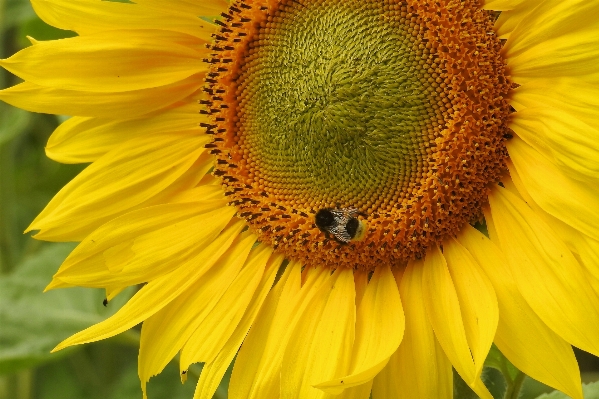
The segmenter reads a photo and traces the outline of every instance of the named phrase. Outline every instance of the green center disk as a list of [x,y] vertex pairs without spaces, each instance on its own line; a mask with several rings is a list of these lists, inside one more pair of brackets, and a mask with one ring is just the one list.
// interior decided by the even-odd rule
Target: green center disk
[[237,136],[245,151],[248,161],[253,165],[254,179],[259,180],[282,200],[330,206],[353,206],[363,209],[386,205],[403,196],[402,192],[426,167],[425,161],[430,140],[428,127],[436,117],[432,104],[436,101],[426,83],[429,61],[419,51],[407,19],[403,17],[399,7],[387,1],[315,0],[282,4],[259,31],[250,45],[237,81],[238,114]]

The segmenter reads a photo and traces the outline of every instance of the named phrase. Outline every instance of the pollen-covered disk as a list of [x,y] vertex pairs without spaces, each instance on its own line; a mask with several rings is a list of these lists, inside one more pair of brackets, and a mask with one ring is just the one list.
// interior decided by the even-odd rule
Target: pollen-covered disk
[[[235,1],[220,21],[209,61],[211,69],[205,85],[210,98],[204,102],[212,122],[203,125],[215,139],[208,146],[216,156],[215,175],[220,176],[226,195],[262,241],[273,245],[288,257],[312,265],[346,266],[370,269],[381,262],[394,265],[422,255],[427,248],[459,230],[466,223],[478,219],[487,200],[488,183],[496,181],[505,168],[506,151],[504,145],[509,108],[505,97],[510,86],[500,52],[501,45],[492,28],[493,15],[476,7],[474,1],[421,4],[417,1],[275,0]],[[314,215],[322,208],[356,208],[365,215],[361,239],[344,246],[326,238],[314,223]]]

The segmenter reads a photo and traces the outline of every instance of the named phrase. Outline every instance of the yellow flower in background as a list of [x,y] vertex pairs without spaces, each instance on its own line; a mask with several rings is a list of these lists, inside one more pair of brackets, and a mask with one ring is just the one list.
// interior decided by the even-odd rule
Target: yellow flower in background
[[[91,163],[82,173],[60,191],[29,227],[40,240],[81,242],[62,265],[47,289],[75,286],[105,288],[108,301],[128,286],[146,283],[114,316],[65,340],[55,349],[109,338],[143,322],[139,359],[142,388],[179,353],[182,379],[191,363],[205,362],[194,398],[211,398],[234,357],[229,398],[422,398],[452,398],[452,366],[482,399],[493,398],[479,378],[493,341],[513,364],[528,375],[577,399],[583,398],[572,345],[599,356],[599,190],[599,72],[599,2],[584,0],[399,1],[395,0],[139,0],[134,4],[89,0],[31,0],[38,15],[48,24],[80,34],[75,38],[36,42],[0,64],[26,82],[0,92],[0,100],[30,111],[74,116],[54,131],[45,150],[50,158],[63,163]],[[485,219],[490,238],[470,226]]]

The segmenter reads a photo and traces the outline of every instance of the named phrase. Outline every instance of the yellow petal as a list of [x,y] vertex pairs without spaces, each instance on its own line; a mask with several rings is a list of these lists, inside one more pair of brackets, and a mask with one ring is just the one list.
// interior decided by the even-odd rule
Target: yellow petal
[[467,339],[476,367],[476,374],[479,375],[482,371],[486,357],[491,347],[497,326],[499,316],[497,300],[493,286],[477,262],[464,247],[453,238],[449,238],[443,242],[443,253],[457,294],[465,329]]
[[297,263],[291,263],[287,268],[291,268],[289,276],[286,281],[279,298],[267,301],[247,336],[235,362],[229,388],[229,399],[247,399],[278,398],[280,389],[280,374],[283,357],[289,339],[301,315],[313,296],[317,294],[325,280],[328,273],[324,268],[311,269],[305,285],[301,286],[301,265]]
[[453,379],[452,366],[436,339],[424,306],[424,296],[422,284],[422,273],[425,266],[423,261],[419,260],[409,264],[404,273],[399,286],[400,293],[404,306],[406,322],[405,335],[398,349],[390,359],[386,367],[375,377],[372,392],[374,399],[416,398],[431,399],[453,399]]
[[510,71],[510,78],[520,85],[539,77],[580,76],[596,73],[596,64],[599,57],[599,49],[596,44],[599,33],[599,22],[596,17],[599,13],[599,4],[593,1],[579,0],[574,0],[566,2],[559,0],[547,0],[539,4],[537,8],[521,21],[511,34],[503,49]]
[[64,282],[80,286],[93,287],[103,287],[115,285],[134,285],[152,280],[170,272],[195,256],[217,237],[230,221],[235,212],[235,208],[226,206],[220,201],[208,201],[179,204],[170,204],[145,208],[128,213],[105,224],[84,239],[62,264],[55,277]]
[[[207,184],[201,183],[196,187],[182,190],[168,198],[168,203],[183,203],[203,201],[221,200],[226,204],[227,200],[221,187],[216,184]],[[213,177],[208,175],[204,177]]]
[[522,3],[526,2],[526,0],[484,0],[483,8],[489,10],[502,11],[511,10],[517,7]]
[[[541,3],[532,1],[526,1],[536,5],[534,13],[519,25],[514,33],[517,34],[505,44],[508,51],[507,55],[512,56],[517,56],[535,47],[536,45],[546,43],[550,39],[558,38],[571,33],[582,33],[591,31],[599,27],[597,19],[595,17],[598,5],[593,2],[589,2],[582,0],[571,0],[567,2],[556,0],[546,0]],[[536,30],[530,30],[534,26]],[[520,5],[525,6],[524,2]]]
[[180,32],[198,37],[207,42],[211,40],[210,35],[214,30],[214,26],[191,14],[183,12],[172,6],[167,10],[158,10],[129,3],[121,3],[96,0],[72,0],[66,1],[32,0],[32,5],[37,15],[46,23],[61,29],[74,31],[82,35],[86,35],[109,30],[121,29],[125,26],[129,29],[159,29]]
[[495,342],[503,354],[519,369],[529,376],[565,393],[573,398],[582,399],[581,383],[577,363],[571,346],[546,326],[523,298],[516,285],[504,256],[490,240],[471,226],[466,225],[458,236],[458,241],[468,249],[494,285],[498,301],[500,317],[495,338]]
[[364,270],[356,270],[354,273],[354,277],[356,296],[355,294],[356,300],[356,308],[359,307],[362,300],[368,284],[368,278],[369,272]]
[[402,306],[396,282],[389,266],[383,266],[376,269],[367,287],[357,312],[355,342],[352,352],[352,361],[351,372],[346,376],[329,380],[314,386],[328,393],[334,395],[341,393],[344,389],[364,384],[371,380],[384,368],[392,354],[396,351],[403,337],[405,322]]
[[278,254],[273,254],[267,266],[261,282],[240,322],[231,336],[213,361],[204,365],[194,395],[194,399],[212,399],[224,375],[233,359],[238,352],[241,345],[268,295],[269,300],[277,300],[280,296],[282,286],[284,285],[289,275],[290,268],[283,274],[275,287],[271,290],[275,277],[284,258]]
[[64,282],[55,276],[51,281],[44,289],[44,293],[48,291],[61,288],[65,288],[74,287],[75,285]]
[[160,0],[137,0],[136,3],[147,7],[157,8],[163,10],[170,10],[174,8],[179,11],[198,16],[208,16],[219,15],[223,12],[227,11],[229,4],[226,0],[195,1],[193,0],[173,0],[166,3]]
[[233,242],[245,225],[244,221],[239,221],[229,227],[203,251],[196,257],[172,272],[150,282],[141,289],[113,316],[66,339],[54,348],[53,352],[74,345],[97,341],[111,337],[129,329],[150,317],[177,297],[199,278],[206,273],[231,246]]
[[42,86],[68,90],[111,93],[130,91],[168,85],[187,78],[201,71],[204,52],[193,49],[203,47],[204,42],[189,35],[163,30],[112,30],[89,35],[57,40],[39,42],[18,52],[9,58],[0,61],[0,65],[26,81]]
[[128,287],[126,286],[113,286],[111,287],[107,287],[106,290],[106,299],[107,301],[111,301],[113,299],[120,293],[125,289]]
[[246,263],[211,311],[204,318],[182,348],[180,359],[180,366],[181,370],[187,370],[190,364],[198,362],[212,362],[233,333],[238,324],[245,313],[262,279],[265,269],[273,251],[272,247],[266,244],[261,244],[252,250]]
[[[513,1],[515,2],[508,1],[503,12],[502,11],[495,23],[494,27],[498,36],[502,39],[508,39],[511,33],[522,20],[525,19],[532,10],[540,4],[535,1],[527,1],[529,0],[519,1]],[[489,9],[486,5],[485,8]]]
[[568,247],[571,251],[579,256],[579,259],[586,269],[595,279],[599,280],[599,241],[593,239],[552,216],[540,208],[528,192],[524,184],[520,178],[512,162],[508,160],[507,164],[509,169],[511,178],[515,187],[517,187],[517,191],[538,216],[542,218]]
[[[214,166],[214,156],[205,150],[196,160],[189,169],[180,176],[171,184],[154,196],[135,207],[141,208],[170,203],[178,203],[193,202],[218,199],[227,202],[227,200],[221,187],[220,190],[215,190],[216,186],[207,184],[215,178],[207,173]],[[194,193],[198,196],[193,197]]]
[[508,158],[507,163],[510,172],[508,177],[503,179],[502,182],[507,189],[526,202],[529,207],[546,223],[563,242],[574,255],[576,259],[585,269],[590,275],[591,285],[595,287],[595,282],[599,282],[599,242],[544,211],[529,194],[512,162]]
[[527,206],[525,202],[507,190],[496,186],[489,197],[492,217],[501,247],[506,256],[514,278],[520,291],[530,306],[547,325],[568,342],[588,352],[599,355],[599,332],[594,326],[599,325],[599,300],[589,284],[585,272],[565,245],[548,226]]
[[117,120],[83,117],[72,117],[60,125],[51,135],[45,149],[48,157],[58,162],[65,163],[86,163],[93,162],[125,141],[160,133],[197,130],[197,134],[201,133],[198,123],[203,122],[202,116],[197,114],[199,105],[193,103],[175,106],[139,119],[123,120]]
[[528,108],[512,114],[511,121],[509,127],[516,132],[521,139],[548,158],[553,160],[556,165],[566,173],[576,179],[586,179],[591,181],[599,179],[599,147],[596,143],[599,139],[599,130],[592,127],[562,110],[549,107],[541,107],[537,108]]
[[87,234],[107,221],[140,204],[161,192],[187,171],[205,150],[203,146],[210,139],[205,135],[199,136],[172,134],[151,136],[127,142],[110,152],[88,167],[60,191],[30,225],[27,231],[40,230],[36,238],[48,240],[81,241]]
[[356,314],[355,299],[355,288],[353,278],[353,271],[349,269],[338,269],[332,276],[328,276],[321,291],[314,296],[299,320],[297,326],[290,339],[291,345],[287,346],[283,360],[281,372],[281,397],[288,399],[299,399],[322,398],[328,397],[325,393],[312,386],[323,380],[345,375],[349,370],[354,339]]
[[555,78],[551,79],[536,79],[512,91],[510,95],[510,104],[518,111],[528,108],[549,107],[560,109],[591,126],[599,126],[599,114],[597,110],[599,107],[599,87],[595,84],[589,84],[577,78]]
[[200,73],[168,85],[124,92],[109,92],[101,93],[86,91],[66,90],[62,88],[46,87],[27,82],[0,91],[0,99],[14,106],[33,112],[64,115],[93,117],[113,119],[127,119],[136,118],[166,107],[190,95],[200,88],[204,82],[204,74]]
[[445,258],[439,249],[436,247],[429,250],[426,255],[423,271],[423,283],[424,303],[436,337],[456,370],[470,386],[478,378],[475,365],[471,356],[463,321],[458,296],[453,281],[449,272]]
[[210,270],[190,285],[188,289],[153,315],[144,321],[142,329],[138,365],[138,373],[142,384],[142,388],[145,393],[145,385],[151,377],[160,373],[214,308],[224,293],[234,280],[243,266],[257,237],[253,234],[243,233],[236,245],[224,254]]
[[476,394],[479,398],[484,399],[494,399],[493,397],[484,383],[480,377],[478,377],[475,381],[473,385],[470,385],[470,387]]
[[567,176],[537,151],[515,136],[507,145],[511,160],[530,195],[543,210],[594,239],[599,239],[599,183],[583,182],[575,180]]

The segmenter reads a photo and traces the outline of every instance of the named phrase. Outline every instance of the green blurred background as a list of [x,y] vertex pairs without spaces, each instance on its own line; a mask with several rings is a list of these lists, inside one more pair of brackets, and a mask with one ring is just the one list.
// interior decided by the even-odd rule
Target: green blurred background
[[[137,350],[139,342],[139,329],[135,329],[109,340],[50,354],[50,350],[63,339],[111,315],[132,295],[133,291],[124,292],[106,307],[102,305],[104,291],[75,288],[41,293],[74,244],[56,244],[37,241],[22,233],[35,216],[61,187],[83,169],[86,165],[62,165],[45,158],[44,147],[50,134],[65,117],[28,113],[0,103],[0,399],[122,399],[141,398],[140,384],[137,375]],[[30,44],[26,36],[41,40],[57,39],[72,36],[72,33],[52,28],[37,18],[27,0],[0,0],[0,57],[5,58]],[[150,399],[191,399],[201,367],[194,367],[186,384],[181,385],[176,363],[172,362],[164,372],[151,380],[148,389]],[[599,380],[599,360],[590,355],[577,352],[583,372],[583,381],[588,382]],[[499,398],[503,389],[502,376],[494,370],[488,369],[485,377],[492,392]],[[528,378],[521,398],[534,398],[550,389]],[[19,83],[19,79],[1,69],[0,74],[0,89]],[[227,376],[214,398],[226,398]],[[462,399],[470,396],[460,381],[455,380]]]

